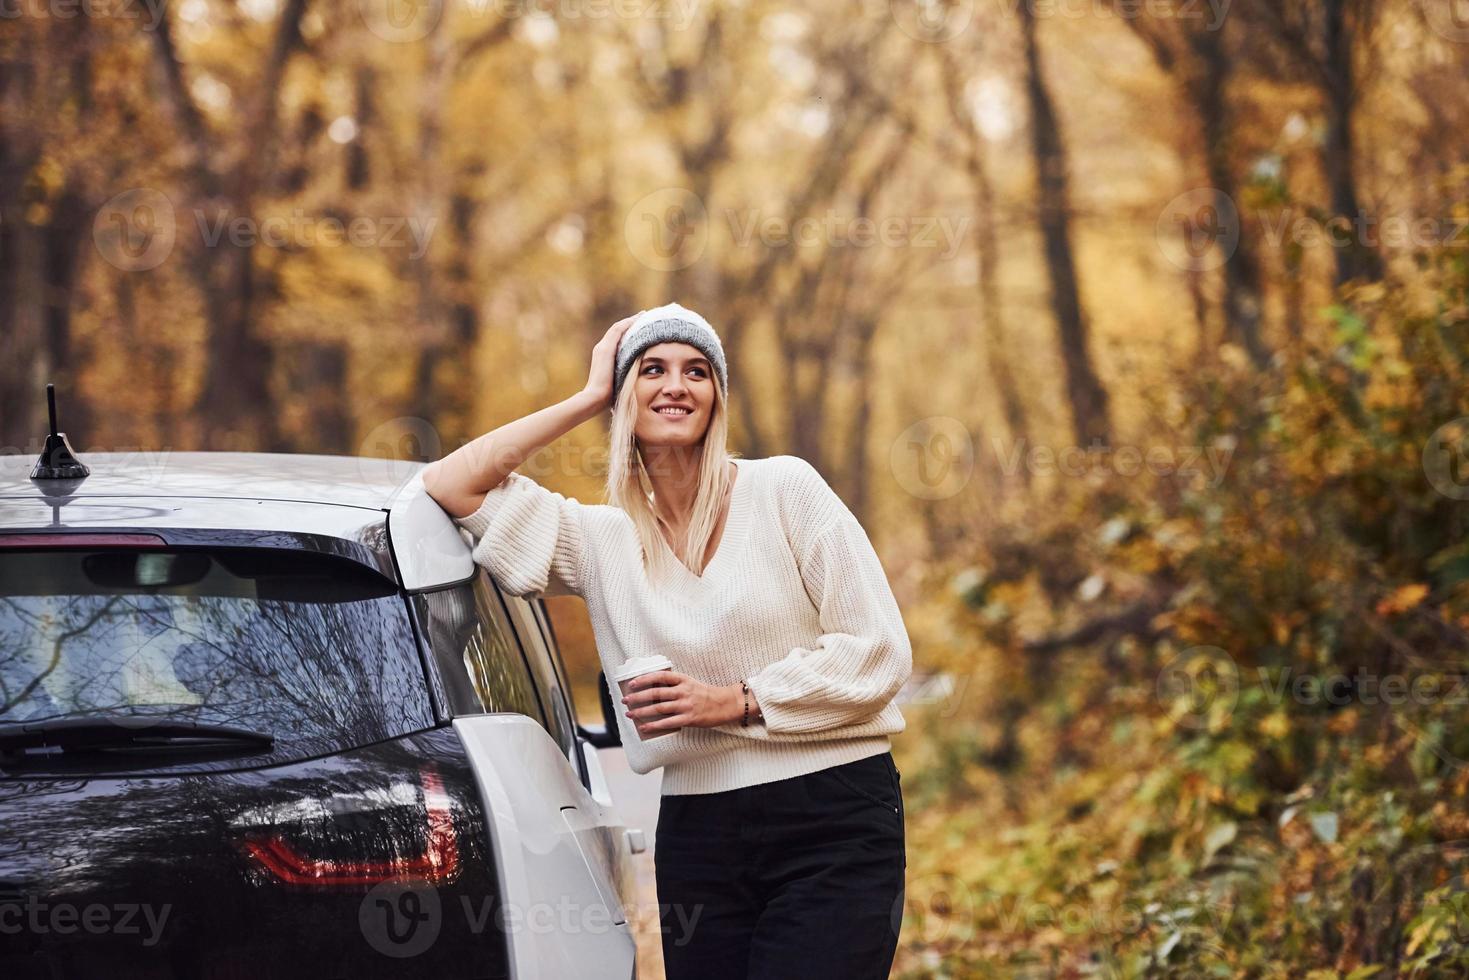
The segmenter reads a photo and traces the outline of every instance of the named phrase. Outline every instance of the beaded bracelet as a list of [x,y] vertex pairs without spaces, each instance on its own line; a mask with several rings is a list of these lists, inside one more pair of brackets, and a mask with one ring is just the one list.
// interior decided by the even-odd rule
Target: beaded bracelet
[[749,706],[749,690],[746,682],[742,679],[741,684],[744,700],[744,716],[741,723],[743,728],[748,726]]

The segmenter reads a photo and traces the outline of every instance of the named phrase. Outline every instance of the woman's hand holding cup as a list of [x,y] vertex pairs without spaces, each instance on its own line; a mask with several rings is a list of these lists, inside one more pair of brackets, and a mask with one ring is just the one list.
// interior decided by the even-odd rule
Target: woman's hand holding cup
[[739,692],[739,685],[718,687],[666,668],[642,672],[619,672],[618,682],[625,713],[634,722],[640,738],[647,739],[674,732],[684,727],[714,727],[739,718],[739,710],[730,715],[733,706],[731,692]]

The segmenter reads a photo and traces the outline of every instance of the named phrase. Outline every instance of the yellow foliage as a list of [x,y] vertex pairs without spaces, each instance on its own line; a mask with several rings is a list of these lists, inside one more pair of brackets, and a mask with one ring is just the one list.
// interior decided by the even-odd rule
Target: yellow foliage
[[1418,606],[1429,595],[1429,586],[1419,583],[1414,583],[1401,586],[1379,601],[1375,607],[1376,612],[1383,617],[1404,613]]

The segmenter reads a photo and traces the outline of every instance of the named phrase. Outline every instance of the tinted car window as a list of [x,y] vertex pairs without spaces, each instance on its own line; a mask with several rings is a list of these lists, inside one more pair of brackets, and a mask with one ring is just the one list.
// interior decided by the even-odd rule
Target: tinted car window
[[136,550],[8,552],[0,566],[0,726],[103,715],[125,716],[144,726],[153,719],[231,726],[274,735],[273,761],[323,754],[430,727],[433,722],[424,675],[407,612],[393,582],[353,562],[313,553],[252,549]]
[[523,646],[549,718],[548,729],[569,759],[574,760],[576,751],[575,730],[564,689],[550,657],[534,608],[526,599],[508,594],[505,598],[520,634],[524,641]]
[[526,663],[505,612],[483,572],[467,583],[448,589],[414,595],[414,602],[420,606],[420,616],[426,624],[431,648],[443,679],[451,710],[455,715],[494,712],[513,712],[525,714],[545,724]]
[[566,664],[558,645],[548,610],[543,601],[534,604],[537,621],[567,701],[569,711],[574,725],[578,717],[575,702],[574,690],[571,685]]

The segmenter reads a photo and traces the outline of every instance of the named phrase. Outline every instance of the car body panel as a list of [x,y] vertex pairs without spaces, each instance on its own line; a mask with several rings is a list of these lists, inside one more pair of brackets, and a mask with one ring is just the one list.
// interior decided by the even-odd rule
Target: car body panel
[[362,508],[260,499],[107,497],[79,495],[45,501],[34,498],[0,498],[0,534],[82,531],[142,531],[156,534],[169,544],[292,548],[333,553],[358,561],[398,581],[388,541],[384,512]]
[[497,714],[457,718],[454,723],[481,779],[485,812],[490,815],[504,900],[510,915],[505,919],[514,977],[631,977],[636,958],[636,945],[619,898],[625,873],[625,848],[617,815],[592,797],[572,774],[558,746],[538,723],[521,715]]
[[[385,556],[389,553],[386,538],[391,531],[400,582],[409,592],[461,582],[474,572],[470,538],[424,490],[421,478],[422,462],[318,455],[141,451],[136,453],[88,453],[85,458],[93,474],[80,480],[38,482],[28,479],[33,460],[25,456],[0,456],[0,527],[34,527],[35,512],[21,501],[44,502],[54,509],[45,523],[56,528],[155,527],[166,528],[205,527],[269,531],[311,531],[355,541]],[[384,510],[389,514],[386,526],[379,526]]]
[[[53,778],[39,775],[0,781],[0,908],[7,910],[0,931],[0,975],[12,979],[109,976],[218,980],[422,976],[475,978],[509,976],[505,937],[496,927],[496,857],[480,818],[479,789],[463,747],[450,729],[438,729],[355,750],[268,769],[161,777]],[[346,839],[383,855],[423,852],[428,797],[425,769],[453,820],[454,872],[431,884],[415,875],[342,885],[287,883],[251,854],[248,844],[278,837],[303,854],[329,854]]]
[[406,481],[424,465],[413,461],[313,454],[141,450],[133,452],[79,452],[80,460],[91,469],[91,475],[80,480],[31,481],[29,475],[36,457],[22,454],[0,455],[0,497],[42,495],[42,484],[67,492],[91,496],[255,498],[360,507],[375,510],[387,509]]
[[475,566],[471,551],[472,537],[457,525],[442,508],[424,491],[420,470],[408,479],[390,507],[388,526],[403,588],[409,592],[439,587],[463,581],[474,574]]

